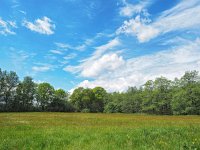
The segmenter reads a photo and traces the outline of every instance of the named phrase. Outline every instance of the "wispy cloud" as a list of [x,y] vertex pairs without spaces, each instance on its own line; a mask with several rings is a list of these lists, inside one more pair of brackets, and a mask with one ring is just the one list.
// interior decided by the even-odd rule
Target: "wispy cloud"
[[146,42],[160,35],[170,32],[174,31],[187,30],[192,30],[192,28],[196,28],[197,29],[200,25],[200,1],[198,0],[191,0],[190,2],[186,0],[182,1],[172,8],[160,14],[161,15],[152,21],[151,21],[147,18],[143,18],[140,16],[135,17],[134,19],[130,19],[129,21],[125,21],[123,25],[117,30],[117,34],[125,33],[126,34],[136,36],[140,43],[141,42]]
[[27,14],[26,11],[20,10],[19,11],[19,12],[25,15]]
[[51,53],[56,54],[62,55],[64,53],[62,51],[58,50],[50,50]]
[[108,54],[104,54],[105,52],[112,51],[113,49],[121,44],[118,38],[115,38],[107,43],[107,44],[97,47],[96,47],[95,51],[92,55],[92,56],[86,59],[82,60],[80,65],[76,66],[70,66],[70,65],[64,68],[65,71],[68,71],[74,73],[80,72],[80,75],[84,77],[95,77],[99,75],[106,70],[110,70],[111,71],[116,69],[116,68],[121,66],[122,63],[123,65],[123,59],[122,57],[118,57],[118,55],[113,53]]
[[17,0],[12,0],[12,6],[10,7],[15,8],[16,8],[20,6],[20,2]]
[[69,60],[74,58],[78,55],[76,53],[72,53],[62,58],[66,59],[64,60]]
[[17,28],[17,26],[15,22],[13,21],[4,21],[1,17],[0,19],[0,34],[5,35],[10,35],[17,34],[13,31],[12,30],[13,28]]
[[56,42],[54,43],[58,48],[67,50],[70,49],[79,51],[83,51],[87,49],[86,48],[94,44],[99,38],[105,37],[109,38],[108,37],[110,38],[114,36],[114,34],[113,34],[97,33],[94,37],[85,39],[81,44],[76,45],[72,45],[65,43]]
[[51,19],[45,16],[43,18],[35,20],[35,22],[33,23],[26,20],[25,21],[24,20],[22,24],[27,28],[33,31],[37,32],[41,34],[44,34],[49,35],[54,34],[55,24],[53,24]]
[[124,61],[122,57],[123,56],[119,56],[115,53],[109,53],[111,54],[106,54],[97,59],[94,60],[90,62],[91,64],[89,65],[88,63],[87,65],[85,64],[84,68],[81,73],[82,76],[87,77],[91,77],[93,78],[99,76],[103,73],[108,72],[112,72],[124,65]]
[[19,71],[22,70],[26,69],[27,65],[27,62],[33,60],[36,55],[36,54],[31,52],[27,52],[26,50],[17,49],[13,47],[9,47],[11,48],[8,48],[6,52],[8,56],[9,60],[10,59],[9,61],[15,69]]
[[34,63],[34,66],[32,68],[33,74],[41,72],[45,72],[54,70],[56,67],[56,66],[46,63]]
[[73,48],[79,51],[84,51],[85,50],[87,46],[89,46],[94,42],[95,38],[91,39],[86,39],[83,44],[79,45]]
[[150,25],[145,25],[148,24],[150,22],[152,22],[147,18],[143,18],[145,19],[141,18],[139,15],[134,18],[136,19],[131,19],[128,21],[124,21],[123,25],[119,28],[116,32],[117,35],[122,34],[130,35],[135,36],[136,36],[139,41],[139,42],[143,43],[141,42],[146,42],[150,40],[150,39],[155,37],[159,35],[160,33],[159,29],[158,28],[154,28],[154,27]]
[[143,14],[148,15],[148,13],[146,9],[146,7],[150,5],[151,4],[150,1],[140,1],[139,3],[135,4],[128,3],[126,0],[124,0],[122,1],[124,5],[120,10],[119,14],[122,16],[129,17],[133,16],[134,14],[145,13]]
[[51,69],[50,68],[49,66],[33,66],[32,69],[33,71],[40,72],[45,72]]
[[107,44],[99,46],[100,47],[96,47],[96,49],[94,53],[93,53],[91,58],[94,59],[99,57],[104,53],[109,50],[111,50],[116,47],[120,45],[121,45],[121,43],[119,39],[120,38],[114,38],[114,39],[109,41]]
[[55,42],[54,44],[59,48],[66,49],[71,48],[71,46],[70,45],[65,43]]
[[[139,86],[143,84],[148,80],[153,79],[160,76],[164,76],[172,80],[175,77],[179,77],[184,74],[185,71],[192,70],[196,70],[200,71],[200,38],[193,41],[185,40],[182,44],[167,50],[158,52],[150,55],[146,55],[138,57],[125,60],[120,56],[112,54],[116,58],[120,58],[123,63],[111,71],[103,69],[104,72],[100,74],[98,68],[102,66],[95,65],[94,73],[90,73],[92,66],[88,66],[85,70],[85,72],[88,68],[89,74],[96,78],[92,80],[85,80],[76,86],[88,87],[92,88],[96,86],[101,86],[105,88],[109,91],[122,91],[126,90],[128,86]],[[119,60],[115,59],[115,63],[121,62]],[[103,65],[107,66],[104,62]],[[110,65],[109,68],[113,68]]]

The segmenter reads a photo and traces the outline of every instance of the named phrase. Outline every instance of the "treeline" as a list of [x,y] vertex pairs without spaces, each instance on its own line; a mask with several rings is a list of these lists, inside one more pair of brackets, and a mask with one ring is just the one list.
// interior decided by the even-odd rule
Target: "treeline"
[[180,114],[187,115],[200,115],[200,77],[197,71],[186,72],[180,79],[176,78],[172,81],[162,77],[157,78],[153,81],[151,80],[147,81],[144,85],[138,88],[136,87],[129,87],[127,91],[120,93],[121,92],[108,93],[103,87],[95,87],[94,89],[78,87],[71,95],[62,89],[55,90],[53,86],[48,83],[41,83],[39,84],[35,83],[31,77],[24,77],[23,81],[20,81],[16,73],[12,71],[10,72],[0,70],[0,112],[8,112],[39,111],[50,111],[73,112],[95,112],[118,113],[144,113],[153,114],[170,115],[174,114],[176,115]]

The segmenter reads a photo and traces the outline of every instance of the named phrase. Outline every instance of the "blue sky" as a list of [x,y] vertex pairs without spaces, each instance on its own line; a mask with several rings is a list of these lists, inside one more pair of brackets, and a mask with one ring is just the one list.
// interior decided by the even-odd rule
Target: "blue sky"
[[35,82],[49,82],[56,88],[62,88],[69,91],[79,86],[88,87],[92,88],[96,86],[101,86],[105,88],[109,91],[122,91],[126,90],[128,86],[138,86],[144,84],[146,80],[155,79],[155,77],[164,76],[170,79],[183,75],[185,71],[195,70],[200,71],[200,0],[153,0],[151,1],[139,0],[44,0],[0,0],[0,67],[4,70],[9,70],[16,71],[21,80],[25,76],[32,76]]

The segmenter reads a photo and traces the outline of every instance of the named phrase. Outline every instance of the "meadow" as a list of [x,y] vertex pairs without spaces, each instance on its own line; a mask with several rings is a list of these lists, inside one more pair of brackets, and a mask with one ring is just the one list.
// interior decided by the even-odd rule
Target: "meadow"
[[200,116],[168,116],[146,115],[138,114],[140,115],[128,114],[114,114],[80,113],[43,113],[36,112],[32,113],[0,113],[0,150],[21,149],[46,149],[50,150],[59,149],[88,150],[127,150],[138,149],[142,150],[149,149],[200,149]]

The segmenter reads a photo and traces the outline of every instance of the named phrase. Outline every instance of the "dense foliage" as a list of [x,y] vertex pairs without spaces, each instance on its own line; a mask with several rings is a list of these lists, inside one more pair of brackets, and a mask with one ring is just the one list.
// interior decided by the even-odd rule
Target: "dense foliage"
[[120,93],[121,92],[108,93],[104,88],[100,87],[96,87],[92,89],[80,87],[74,90],[74,91],[71,95],[67,92],[61,89],[55,90],[53,86],[48,83],[44,83],[36,84],[31,77],[25,77],[23,81],[19,81],[19,79],[16,73],[11,71],[12,72],[2,71],[0,68],[0,112],[11,111],[43,111],[84,112],[99,112],[114,113],[118,112],[123,113],[143,113],[156,114],[169,115],[173,114],[180,115],[178,114],[191,115],[200,115],[200,77],[197,71],[186,72],[180,79],[176,78],[172,81],[164,77],[157,78],[153,81],[151,80],[147,81],[144,85],[138,88],[136,87],[129,87],[127,91]]

